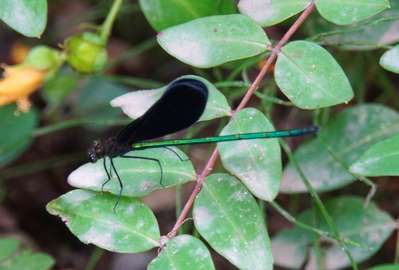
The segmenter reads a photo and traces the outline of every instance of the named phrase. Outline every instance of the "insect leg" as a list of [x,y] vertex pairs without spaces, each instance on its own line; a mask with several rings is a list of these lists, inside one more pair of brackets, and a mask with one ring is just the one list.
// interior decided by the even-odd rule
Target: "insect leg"
[[[104,157],[103,160],[103,167],[107,175],[107,180],[103,183],[101,188],[101,192],[103,192],[104,186],[111,180],[111,176],[109,171],[108,170],[106,166],[106,157]],[[109,170],[112,171],[111,167]]]
[[160,180],[160,184],[163,188],[164,187],[163,182],[162,184],[163,178],[163,170],[160,160],[153,158],[137,156],[133,156],[121,155],[122,158],[124,158],[139,159],[153,161],[157,163],[160,169],[161,175]]
[[119,175],[117,171],[112,158],[110,158],[110,160],[111,166],[115,173],[117,177],[118,182],[120,187],[118,198],[116,204],[114,206],[113,211],[116,212],[116,209],[120,201],[122,194],[123,188],[123,184]]
[[[113,177],[112,166],[111,162],[109,166],[109,170],[110,178],[112,178]],[[113,158],[109,157],[110,160]]]
[[189,159],[190,158],[183,159],[173,148],[166,146],[162,147],[172,152],[178,157],[180,161],[188,161]]

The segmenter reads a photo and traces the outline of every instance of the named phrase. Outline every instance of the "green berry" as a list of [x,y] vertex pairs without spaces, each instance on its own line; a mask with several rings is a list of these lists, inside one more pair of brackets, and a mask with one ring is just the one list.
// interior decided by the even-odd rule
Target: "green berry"
[[65,45],[66,59],[69,64],[76,70],[82,73],[90,74],[91,73],[95,73],[101,71],[105,66],[107,62],[107,52],[105,47],[100,37],[96,34],[88,32],[85,32],[71,37],[66,40]]

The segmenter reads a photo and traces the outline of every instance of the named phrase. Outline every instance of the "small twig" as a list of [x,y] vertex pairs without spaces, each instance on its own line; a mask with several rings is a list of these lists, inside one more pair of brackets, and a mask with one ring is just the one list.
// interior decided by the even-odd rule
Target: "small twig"
[[76,153],[64,155],[61,155],[45,159],[41,159],[37,161],[32,161],[32,162],[8,168],[3,170],[1,174],[1,179],[4,180],[23,176],[31,174],[50,168],[54,168],[54,167],[72,163],[80,160],[84,160],[86,157],[84,152],[80,152]]
[[232,87],[241,88],[248,87],[251,85],[243,81],[222,81],[214,84],[215,87],[220,88],[234,88]]
[[148,79],[144,79],[139,77],[128,76],[114,75],[108,75],[104,74],[103,77],[112,81],[118,83],[137,88],[145,89],[148,88],[158,88],[164,85],[163,83],[156,81]]
[[175,201],[176,207],[176,219],[180,215],[182,207],[182,185],[177,185],[176,188],[176,197]]
[[95,119],[71,119],[63,122],[57,123],[42,127],[35,129],[32,134],[33,137],[37,137],[45,135],[65,129],[66,129],[78,126],[90,124],[101,126],[110,126],[125,125],[131,122],[131,119],[119,119],[115,120]]
[[346,254],[348,258],[351,263],[353,269],[355,270],[359,269],[352,255],[348,249],[342,237],[341,236],[339,231],[334,222],[317,193],[304,173],[297,160],[293,154],[287,143],[280,139],[280,144],[288,156],[289,159],[297,170],[303,182],[311,196],[314,202],[335,238],[337,239],[342,249]]
[[[339,240],[333,235],[329,232],[325,231],[319,229],[302,222],[293,216],[278,204],[274,201],[269,202],[269,203],[278,213],[282,215],[285,219],[294,224],[298,227],[303,229],[314,233],[319,235],[320,237],[328,239],[339,242]],[[363,246],[360,244],[349,239],[342,239],[345,243],[359,248]]]
[[396,244],[395,256],[394,263],[399,263],[399,217],[396,221],[396,231],[397,235]]
[[104,45],[105,44],[106,44],[111,33],[112,27],[118,13],[122,5],[123,0],[114,0],[111,8],[106,18],[106,19],[101,27],[100,35]]
[[[264,65],[255,79],[248,89],[246,93],[237,108],[233,112],[231,118],[233,118],[235,114],[246,106],[256,90],[257,90],[263,79],[266,74],[276,59],[278,55],[278,51],[287,43],[292,36],[309,16],[313,12],[315,5],[313,1],[298,18],[277,44]],[[217,148],[215,148],[205,167],[204,168],[197,178],[197,182],[184,207],[172,230],[167,234],[167,237],[170,238],[174,237],[189,213],[197,195],[200,191],[207,175],[211,172],[214,166],[219,155]],[[162,248],[162,242],[161,245]]]
[[256,92],[255,95],[261,99],[263,99],[269,102],[284,106],[292,107],[293,105],[294,104],[288,101],[285,101],[276,97],[271,96],[258,92]]
[[128,59],[130,60],[138,55],[139,55],[146,51],[155,47],[157,43],[155,38],[150,38],[121,53],[121,54],[116,57],[115,58],[110,60],[107,66],[107,70],[116,66],[120,63],[127,60]]
[[332,158],[341,165],[343,169],[344,169],[355,178],[359,180],[370,187],[370,189],[367,195],[364,203],[364,207],[367,207],[374,196],[377,190],[377,186],[369,179],[368,178],[351,172],[348,165],[340,158],[322,138],[321,136],[318,136],[318,139],[323,145]]
[[85,268],[85,270],[92,270],[96,269],[96,266],[100,260],[103,255],[105,251],[102,249],[98,247],[96,247],[92,253],[87,264]]

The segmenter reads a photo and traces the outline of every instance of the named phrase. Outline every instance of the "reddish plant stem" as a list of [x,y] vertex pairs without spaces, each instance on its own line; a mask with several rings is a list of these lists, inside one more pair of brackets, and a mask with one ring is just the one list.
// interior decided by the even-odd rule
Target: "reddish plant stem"
[[[289,29],[275,47],[271,49],[271,54],[255,79],[248,89],[245,95],[238,106],[232,113],[231,118],[233,118],[237,112],[243,109],[248,103],[250,99],[258,88],[264,77],[276,59],[281,49],[289,40],[292,36],[309,16],[313,12],[315,5],[313,1],[309,5]],[[182,211],[175,224],[172,230],[167,234],[167,238],[173,238],[184,222],[190,211],[197,195],[200,191],[207,175],[211,172],[216,162],[219,155],[217,148],[215,148],[212,154],[200,175],[198,175],[196,184]],[[164,243],[162,240],[161,247],[162,247]]]

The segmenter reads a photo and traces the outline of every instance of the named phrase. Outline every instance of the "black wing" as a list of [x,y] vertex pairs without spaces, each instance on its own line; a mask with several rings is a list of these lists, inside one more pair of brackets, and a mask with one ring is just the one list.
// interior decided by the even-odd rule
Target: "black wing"
[[195,123],[201,116],[205,108],[208,97],[208,90],[205,84],[198,80],[192,79],[180,79],[172,83],[158,101],[151,106],[148,111],[121,130],[117,137],[118,144],[132,144],[136,142],[153,139],[185,129]]

